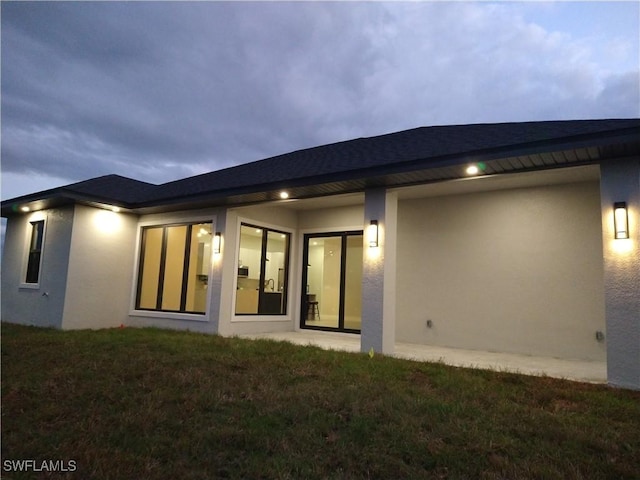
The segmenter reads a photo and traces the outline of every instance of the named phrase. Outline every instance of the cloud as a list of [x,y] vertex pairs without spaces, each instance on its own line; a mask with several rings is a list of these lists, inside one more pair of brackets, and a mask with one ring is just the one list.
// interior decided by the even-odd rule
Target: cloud
[[[14,173],[36,172],[74,181],[112,172],[157,183],[315,145],[434,124],[638,116],[638,68],[628,69],[628,53],[636,50],[617,32],[606,44],[545,27],[526,17],[536,7],[468,2],[400,3],[268,2],[262,3],[48,2],[2,3],[2,170]],[[606,51],[616,52],[615,63],[599,55]]]

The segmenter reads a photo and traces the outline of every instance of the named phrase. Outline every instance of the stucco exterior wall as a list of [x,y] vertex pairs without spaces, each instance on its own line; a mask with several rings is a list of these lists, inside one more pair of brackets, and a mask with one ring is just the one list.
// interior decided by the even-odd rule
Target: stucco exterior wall
[[[601,165],[601,186],[605,296],[607,331],[607,370],[608,382],[613,385],[640,390],[640,158],[606,162]],[[614,239],[613,202],[626,202],[628,207],[629,239]]]
[[597,182],[580,183],[400,201],[398,214],[397,341],[463,348],[604,361],[606,345],[596,340],[596,331],[605,331],[602,249],[599,186]]
[[79,205],[75,207],[67,283],[67,290],[62,327],[68,329],[114,327],[127,322],[132,281],[131,266],[134,261],[137,216]]
[[362,306],[361,351],[367,352],[371,349],[377,352],[388,354],[394,354],[396,329],[395,320],[397,292],[396,288],[397,266],[397,221],[398,201],[397,194],[393,192],[388,192],[383,189],[367,190],[364,213],[366,223],[374,220],[378,220],[378,247],[367,246],[366,232],[363,256]]
[[313,210],[303,210],[298,212],[298,226],[301,232],[330,231],[337,231],[354,229],[362,229],[364,221],[364,205],[351,206]]
[[[61,328],[65,298],[70,244],[73,225],[74,207],[69,207],[46,210],[9,218],[7,224],[2,266],[2,302],[1,313],[2,321],[37,326]],[[39,283],[37,288],[27,287],[23,284],[29,243],[31,234],[30,221],[45,219],[45,230]]]

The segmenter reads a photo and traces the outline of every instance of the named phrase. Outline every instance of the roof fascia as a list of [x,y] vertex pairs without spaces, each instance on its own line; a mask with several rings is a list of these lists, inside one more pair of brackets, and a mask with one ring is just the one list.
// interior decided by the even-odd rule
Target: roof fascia
[[[48,209],[74,204],[81,204],[103,208],[111,209],[116,208],[123,211],[127,210],[132,211],[132,205],[124,202],[105,197],[83,194],[70,190],[65,187],[59,187],[57,188],[5,200],[1,202],[0,212],[2,217],[7,218],[26,213],[30,211]],[[27,212],[21,210],[22,206],[30,208]]]

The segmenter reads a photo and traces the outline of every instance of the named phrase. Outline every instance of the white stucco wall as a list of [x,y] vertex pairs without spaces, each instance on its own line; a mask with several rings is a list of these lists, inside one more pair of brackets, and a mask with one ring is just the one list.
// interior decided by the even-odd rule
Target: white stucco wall
[[79,205],[75,207],[67,283],[67,290],[62,327],[67,329],[115,327],[127,323],[132,281],[131,266],[134,260],[137,220],[137,216]]
[[[601,194],[602,208],[605,302],[607,329],[607,370],[608,382],[613,385],[640,390],[640,159],[631,159],[605,162],[601,166]],[[615,202],[627,202],[629,225],[629,239],[614,239],[613,206]]]
[[377,352],[388,354],[394,354],[396,335],[396,306],[397,254],[398,236],[397,221],[398,203],[397,192],[388,192],[383,189],[374,189],[366,191],[364,214],[366,224],[377,219],[379,231],[378,235],[379,243],[377,247],[368,246],[367,235],[365,230],[363,257],[361,351],[367,352],[371,349]]
[[[580,183],[400,201],[398,215],[397,340],[403,342],[569,358],[605,360],[605,343],[596,341],[595,331],[605,331],[603,292],[603,272],[599,186],[597,182]],[[432,320],[432,328],[427,328],[426,321]]]
[[301,232],[305,233],[322,231],[327,232],[356,229],[362,229],[364,218],[364,205],[350,206],[311,210],[302,210],[298,212],[298,226]]
[[[70,242],[73,224],[74,209],[72,206],[35,212],[14,217],[8,219],[4,246],[2,266],[2,300],[1,315],[2,321],[30,325],[61,328],[66,289],[67,269]],[[23,284],[31,230],[29,222],[45,218],[45,232],[39,283],[37,288],[26,288]]]

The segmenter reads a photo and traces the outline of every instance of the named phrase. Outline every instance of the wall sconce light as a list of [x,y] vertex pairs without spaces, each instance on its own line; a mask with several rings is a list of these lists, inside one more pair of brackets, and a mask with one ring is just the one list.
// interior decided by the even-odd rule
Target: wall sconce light
[[367,229],[367,240],[370,247],[378,247],[379,236],[378,233],[378,220],[371,220],[370,224]]
[[216,232],[213,239],[213,250],[214,254],[220,254],[221,250],[221,234],[220,232]]
[[614,202],[614,239],[629,239],[629,232],[628,211],[626,202]]

